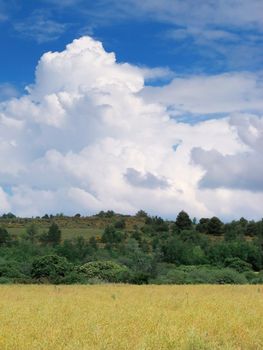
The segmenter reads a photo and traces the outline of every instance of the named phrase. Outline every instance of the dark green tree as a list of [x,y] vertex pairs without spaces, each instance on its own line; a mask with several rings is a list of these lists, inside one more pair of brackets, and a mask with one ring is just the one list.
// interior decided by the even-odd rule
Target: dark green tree
[[25,239],[29,240],[32,244],[36,243],[38,236],[38,230],[37,226],[33,223],[32,223],[28,225],[26,229]]
[[122,242],[124,236],[122,232],[118,231],[112,226],[107,226],[104,231],[101,240],[102,242],[110,245],[112,244],[116,244]]
[[5,228],[1,227],[0,228],[0,247],[1,245],[5,245],[9,243],[10,243],[11,239],[11,237],[7,230]]
[[209,221],[207,228],[208,229],[208,233],[212,235],[221,235],[223,232],[223,224],[220,219],[216,217],[212,217]]
[[49,228],[48,232],[43,234],[40,238],[40,240],[44,243],[54,245],[54,246],[57,245],[61,242],[61,231],[58,226],[54,221]]
[[181,211],[178,215],[176,219],[175,224],[178,228],[178,229],[182,230],[186,229],[186,230],[191,228],[192,226],[192,222],[189,216],[185,211]]
[[72,269],[72,265],[68,262],[66,258],[55,255],[46,255],[48,256],[36,257],[32,264],[31,276],[35,279],[44,281],[46,280],[53,283],[59,283],[63,281],[63,277],[70,273]]
[[209,218],[201,218],[199,221],[199,222],[196,227],[196,230],[202,233],[206,233],[208,232],[208,228]]

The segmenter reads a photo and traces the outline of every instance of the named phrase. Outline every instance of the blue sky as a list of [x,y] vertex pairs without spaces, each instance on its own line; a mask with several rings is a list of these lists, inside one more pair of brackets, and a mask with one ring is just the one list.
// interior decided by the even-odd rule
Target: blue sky
[[[201,73],[216,73],[241,70],[254,71],[262,68],[263,57],[262,48],[262,22],[258,7],[262,6],[262,1],[230,1],[228,6],[225,1],[200,1],[200,8],[203,12],[194,6],[192,1],[186,1],[184,8],[173,6],[176,2],[180,5],[185,2],[177,1],[146,1],[143,6],[139,1],[105,1],[99,0],[94,2],[77,0],[67,1],[46,0],[38,1],[25,1],[13,0],[8,2],[0,0],[0,38],[2,45],[0,75],[1,83],[11,83],[21,89],[25,83],[30,83],[34,78],[34,70],[37,62],[42,54],[47,51],[62,50],[65,45],[83,34],[89,34],[103,42],[105,49],[116,53],[120,61],[152,67],[159,66],[169,67],[178,74]],[[235,3],[239,4],[241,13],[237,13]],[[226,13],[229,18],[236,17],[232,22],[225,18]],[[244,11],[250,11],[246,19]],[[217,11],[221,11],[221,17],[217,15]],[[214,18],[209,18],[211,11]]]
[[[263,160],[262,156],[263,138],[263,0],[98,0],[94,1],[74,0],[0,1],[0,161],[4,163],[9,159],[8,166],[0,171],[0,213],[10,210],[22,215],[38,215],[46,212],[87,213],[110,209],[122,212],[135,212],[140,209],[171,218],[183,208],[195,217],[217,215],[225,219],[246,216],[257,218],[263,216],[260,209],[263,198]],[[104,165],[99,169],[97,162]]]

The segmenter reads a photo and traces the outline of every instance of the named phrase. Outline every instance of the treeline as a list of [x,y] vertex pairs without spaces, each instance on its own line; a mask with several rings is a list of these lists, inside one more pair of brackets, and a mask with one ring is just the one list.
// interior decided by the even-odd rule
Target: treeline
[[[159,217],[152,217],[143,211],[137,212],[135,223],[132,228],[127,226],[128,217],[116,214],[112,211],[98,213],[96,217],[100,219],[107,219],[107,224],[101,235],[94,234],[88,239],[78,236],[63,240],[62,232],[56,219],[64,217],[66,220],[81,219],[81,215],[77,214],[72,218],[67,218],[60,214],[54,216],[46,215],[38,220],[17,218],[12,213],[4,214],[0,219],[0,277],[0,283],[62,283],[66,284],[77,283],[129,283],[142,284],[153,283],[158,284],[223,283],[263,283],[263,220],[257,221],[249,221],[243,218],[229,223],[223,223],[218,217],[197,219],[192,220],[186,212],[182,211],[177,216],[175,221],[166,221]],[[11,222],[15,223],[23,220],[27,223],[23,233],[16,235],[12,235],[7,227]],[[49,228],[44,230],[41,225],[44,221],[49,223]]]

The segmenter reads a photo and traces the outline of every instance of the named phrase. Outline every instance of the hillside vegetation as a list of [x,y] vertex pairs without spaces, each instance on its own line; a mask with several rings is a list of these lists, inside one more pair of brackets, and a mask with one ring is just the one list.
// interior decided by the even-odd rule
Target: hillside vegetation
[[19,218],[11,213],[0,216],[0,283],[21,283],[88,284],[112,282],[117,283],[150,284],[197,284],[201,283],[222,284],[243,284],[250,283],[257,284],[263,282],[263,221],[249,221],[243,218],[229,223],[222,223],[218,217],[209,218],[192,219],[182,210],[173,221],[167,221],[159,217],[151,217],[141,210],[134,216],[122,215],[109,211],[88,217],[82,217],[79,213],[72,217],[67,217],[61,214],[32,218]]

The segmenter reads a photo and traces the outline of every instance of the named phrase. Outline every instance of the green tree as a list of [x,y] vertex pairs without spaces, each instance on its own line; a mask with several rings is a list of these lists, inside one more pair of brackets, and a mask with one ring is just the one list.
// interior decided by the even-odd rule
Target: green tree
[[6,229],[2,227],[0,227],[0,247],[1,245],[5,245],[9,243],[10,243],[11,239],[11,237]]
[[110,245],[120,243],[124,238],[124,236],[122,232],[118,231],[112,226],[107,226],[104,231],[102,236],[101,239],[102,242],[107,244]]
[[223,233],[223,224],[220,219],[216,217],[213,217],[209,220],[207,228],[208,229],[208,233],[212,235],[219,235]]
[[202,233],[207,233],[208,231],[208,224],[210,220],[208,219],[210,218],[201,218],[199,221],[199,222],[196,227],[196,230]]
[[42,281],[48,281],[54,283],[58,283],[62,282],[64,277],[72,271],[72,266],[65,257],[61,257],[56,255],[48,255],[44,256],[35,258],[32,264],[31,276],[35,279]]
[[40,238],[43,243],[54,245],[54,246],[59,244],[61,241],[61,231],[58,226],[54,221],[49,228],[48,232],[43,234]]
[[181,211],[178,215],[176,219],[175,224],[178,228],[178,229],[182,230],[186,229],[186,230],[191,228],[192,226],[192,222],[189,216],[185,211]]
[[26,233],[25,238],[31,242],[32,244],[36,243],[38,236],[38,230],[37,226],[33,223],[31,223],[27,226],[26,231]]

